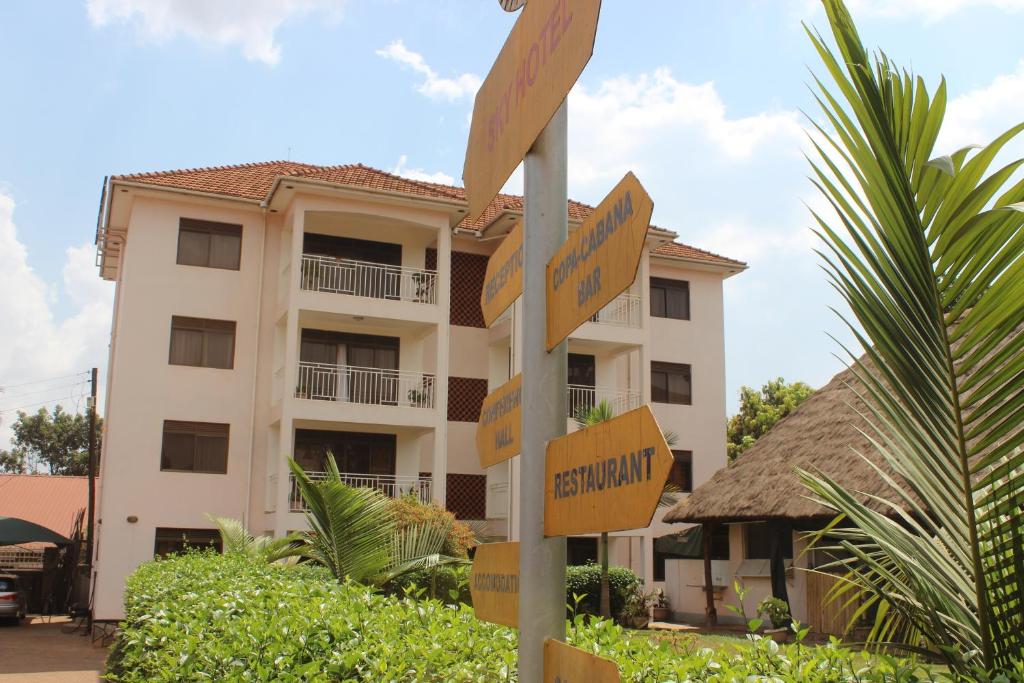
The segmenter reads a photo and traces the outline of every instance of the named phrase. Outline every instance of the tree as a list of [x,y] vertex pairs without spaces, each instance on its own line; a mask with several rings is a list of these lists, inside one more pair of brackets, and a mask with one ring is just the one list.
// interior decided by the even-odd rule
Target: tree
[[740,387],[740,411],[727,421],[727,451],[730,462],[751,446],[775,424],[790,413],[813,393],[813,389],[804,382],[798,381],[788,384],[780,377],[763,385],[759,391],[747,386]]
[[990,173],[989,168],[1004,145],[1024,130],[1022,122],[982,148],[963,148],[948,156],[932,157],[948,101],[944,80],[931,97],[923,80],[897,67],[882,53],[870,57],[842,0],[823,0],[840,56],[836,57],[817,32],[807,32],[839,91],[834,94],[818,79],[818,100],[828,124],[813,124],[817,159],[811,162],[814,182],[832,207],[826,216],[815,213],[826,271],[853,314],[844,320],[867,356],[863,363],[850,351],[854,372],[865,388],[864,408],[874,449],[896,478],[879,471],[894,493],[869,502],[819,473],[800,473],[815,497],[838,512],[841,522],[819,534],[817,543],[841,550],[831,567],[846,571],[841,600],[864,600],[860,614],[877,607],[871,642],[902,641],[941,658],[954,674],[970,680],[1009,680],[1024,658],[1024,429],[1024,333],[1024,184],[1013,175],[1024,163],[1020,158]]
[[206,517],[215,524],[221,537],[223,555],[238,554],[258,562],[272,563],[297,557],[302,553],[302,536],[296,532],[277,539],[267,536],[251,536],[241,521],[230,518],[218,517],[207,514]]
[[[19,411],[17,419],[12,425],[13,434],[11,451],[0,451],[0,471],[15,473],[35,472],[44,467],[51,475],[86,475],[88,471],[88,443],[89,421],[86,415],[68,413],[58,404],[51,413],[41,407],[37,413],[31,414]],[[97,418],[96,436],[97,440],[97,453],[99,453],[102,420]]]

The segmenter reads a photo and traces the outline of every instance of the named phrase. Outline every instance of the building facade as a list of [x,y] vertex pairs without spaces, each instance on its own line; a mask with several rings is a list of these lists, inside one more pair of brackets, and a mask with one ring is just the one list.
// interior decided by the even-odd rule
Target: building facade
[[[99,275],[116,283],[100,481],[94,611],[97,620],[120,618],[123,582],[131,570],[155,554],[216,539],[208,514],[242,519],[252,533],[279,535],[305,527],[302,501],[290,477],[287,458],[294,457],[315,478],[330,450],[349,483],[435,502],[497,537],[516,536],[516,465],[505,463],[483,471],[475,454],[475,430],[481,401],[518,370],[517,324],[520,301],[488,330],[478,306],[487,258],[522,215],[522,198],[501,194],[478,221],[469,223],[462,188],[413,181],[359,165],[326,167],[287,162],[268,163],[111,177],[105,182],[97,235]],[[675,479],[686,488],[702,482],[725,463],[722,282],[745,265],[673,241],[676,234],[652,227],[635,285],[570,337],[569,410],[608,399],[618,412],[650,401],[663,429],[678,434]],[[644,530],[614,535],[611,558],[653,581],[659,577],[653,537],[674,531],[659,522]],[[573,539],[569,552],[580,561],[597,552],[593,539]],[[591,208],[570,203],[570,230],[579,225]]]

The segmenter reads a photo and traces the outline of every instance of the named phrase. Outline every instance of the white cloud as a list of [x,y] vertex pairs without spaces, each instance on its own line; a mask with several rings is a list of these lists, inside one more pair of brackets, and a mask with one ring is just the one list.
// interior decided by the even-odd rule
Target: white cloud
[[[10,389],[0,394],[0,447],[6,447],[10,437],[10,424],[15,418],[14,408],[38,409],[37,403],[57,398],[68,409],[83,408],[84,386],[70,387],[75,378],[18,387],[24,383],[65,376],[99,365],[101,381],[105,375],[114,285],[99,279],[93,261],[95,248],[89,244],[67,248],[61,286],[48,284],[30,266],[26,248],[18,239],[14,219],[15,201],[10,197],[0,193],[0,319],[4,320],[4,332],[0,336],[0,381]],[[64,320],[56,320],[52,306],[60,296],[66,296],[72,311]]]
[[946,154],[968,144],[985,144],[1014,125],[1024,120],[1024,60],[1020,60],[1015,72],[998,76],[988,85],[953,97],[948,104],[946,116],[935,150],[937,154]]
[[182,34],[200,42],[239,46],[247,59],[274,65],[280,60],[281,46],[275,42],[275,31],[289,19],[316,12],[324,15],[328,21],[339,21],[345,0],[87,0],[88,15],[93,26],[104,26],[114,23],[134,24],[144,39],[163,42]]
[[455,185],[455,180],[452,176],[440,171],[430,173],[420,168],[409,168],[407,165],[408,160],[407,155],[401,155],[397,163],[391,170],[392,173],[409,179],[441,184],[448,185]]
[[471,73],[464,73],[451,78],[443,78],[432,68],[427,64],[423,56],[406,48],[402,40],[397,40],[390,43],[386,48],[375,51],[377,55],[395,61],[408,67],[425,78],[416,91],[434,100],[445,100],[452,102],[465,98],[473,99],[482,82],[480,77]]
[[869,15],[893,18],[912,16],[919,16],[930,22],[944,19],[965,9],[988,7],[1013,12],[1024,10],[1024,0],[859,0],[848,0],[850,11],[856,15],[858,12]]

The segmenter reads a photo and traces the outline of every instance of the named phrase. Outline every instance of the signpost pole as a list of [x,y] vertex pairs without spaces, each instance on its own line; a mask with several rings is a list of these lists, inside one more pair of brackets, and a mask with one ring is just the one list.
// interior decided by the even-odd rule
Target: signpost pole
[[544,641],[548,638],[564,640],[566,542],[564,537],[544,538],[544,520],[546,443],[566,432],[566,410],[567,344],[563,341],[550,352],[546,352],[546,265],[567,237],[567,104],[564,100],[525,158],[525,206],[522,374],[522,446],[519,489],[520,543],[519,676],[522,683],[539,683],[544,677]]

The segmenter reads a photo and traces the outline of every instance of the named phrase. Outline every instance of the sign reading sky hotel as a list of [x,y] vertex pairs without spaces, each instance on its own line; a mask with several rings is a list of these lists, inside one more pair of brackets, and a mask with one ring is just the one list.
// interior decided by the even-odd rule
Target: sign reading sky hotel
[[470,575],[470,588],[473,606],[476,617],[482,620],[511,627],[518,627],[519,596],[519,542],[504,542],[502,543],[488,543],[477,546]]
[[553,440],[547,445],[544,517],[545,536],[560,536],[617,531],[647,527],[651,522],[673,462],[670,450],[649,406],[645,405],[612,419]]
[[547,639],[544,643],[544,683],[619,683],[621,680],[617,664],[609,659],[603,658],[557,640]]
[[478,218],[524,158],[536,139],[555,113],[592,56],[601,1],[597,0],[530,0],[523,9],[489,73],[476,96],[463,174],[471,219]]
[[481,308],[486,327],[490,327],[494,322],[523,292],[523,225],[520,221],[506,236],[489,259],[481,292]]
[[653,210],[653,202],[636,177],[630,171],[566,241],[547,265],[547,347],[549,351],[631,285],[636,276]]
[[519,454],[521,446],[521,395],[522,375],[518,374],[486,397],[483,402],[476,432],[476,443],[479,461],[482,468],[486,468],[507,460]]

